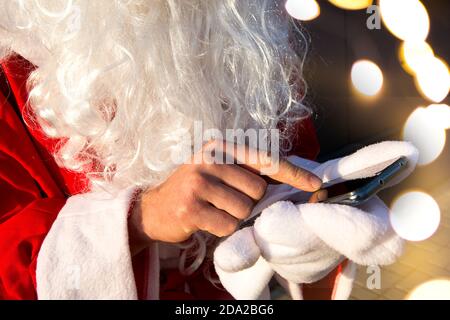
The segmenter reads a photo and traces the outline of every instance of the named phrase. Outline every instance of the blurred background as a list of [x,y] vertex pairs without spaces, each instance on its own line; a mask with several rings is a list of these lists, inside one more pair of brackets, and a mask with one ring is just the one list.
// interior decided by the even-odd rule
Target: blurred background
[[448,15],[450,11],[450,1],[444,0],[329,0],[287,0],[286,9],[309,35],[309,53],[305,67],[305,76],[309,86],[308,102],[316,111],[315,121],[321,144],[319,160],[323,161],[350,153],[364,145],[384,140],[411,140],[421,153],[419,166],[413,175],[396,187],[382,192],[381,196],[391,208],[393,214],[400,212],[410,212],[410,219],[402,219],[395,227],[397,232],[408,241],[404,256],[395,264],[381,270],[381,288],[368,289],[367,283],[370,273],[364,268],[360,268],[351,299],[450,298],[450,142],[449,138],[450,110],[448,97],[450,78],[447,62],[450,58]]

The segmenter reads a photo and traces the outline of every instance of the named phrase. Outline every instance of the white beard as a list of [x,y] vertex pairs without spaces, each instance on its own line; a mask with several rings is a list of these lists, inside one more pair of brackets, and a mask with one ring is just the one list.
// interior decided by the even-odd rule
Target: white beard
[[309,111],[296,96],[300,83],[291,84],[293,74],[301,77],[302,62],[290,47],[288,36],[288,19],[283,7],[275,1],[193,0],[135,1],[105,0],[94,1],[83,0],[63,1],[45,0],[24,2],[22,6],[11,0],[0,0],[0,32],[2,52],[9,50],[15,51],[39,67],[29,78],[31,104],[43,131],[51,137],[68,139],[55,155],[59,164],[73,170],[85,172],[92,183],[115,187],[146,186],[160,183],[176,166],[166,161],[168,154],[183,148],[183,137],[191,131],[194,121],[202,121],[204,129],[213,128],[217,129],[259,127],[268,129],[275,128],[279,121],[293,122],[307,115]]

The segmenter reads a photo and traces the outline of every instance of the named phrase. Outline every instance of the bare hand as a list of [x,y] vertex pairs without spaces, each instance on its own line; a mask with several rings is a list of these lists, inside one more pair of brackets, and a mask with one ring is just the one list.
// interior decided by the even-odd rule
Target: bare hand
[[[236,230],[240,220],[246,219],[250,214],[256,202],[264,196],[268,182],[260,175],[263,167],[269,165],[266,157],[264,163],[253,163],[247,162],[241,165],[233,164],[185,164],[178,167],[170,177],[163,183],[155,188],[147,190],[141,194],[140,200],[136,205],[129,224],[131,250],[136,252],[147,246],[151,240],[175,243],[185,241],[195,232],[201,230],[206,231],[219,237],[230,235]],[[321,180],[311,173],[281,158],[277,172],[267,175],[270,179],[296,187],[305,191],[317,191],[321,185]],[[235,146],[239,148],[245,148],[247,153],[258,152],[245,146]]]

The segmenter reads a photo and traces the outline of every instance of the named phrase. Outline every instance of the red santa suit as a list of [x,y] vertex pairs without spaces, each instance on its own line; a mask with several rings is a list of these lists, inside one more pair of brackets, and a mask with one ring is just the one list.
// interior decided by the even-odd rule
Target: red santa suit
[[[174,248],[152,247],[131,258],[128,245],[127,214],[132,203],[133,189],[125,190],[113,198],[107,195],[85,193],[87,186],[85,176],[58,167],[51,155],[59,141],[47,138],[35,128],[26,124],[23,116],[27,100],[26,79],[35,66],[19,56],[14,56],[1,64],[0,85],[0,283],[0,299],[72,298],[157,299],[226,299],[231,297],[228,293],[213,286],[200,270],[189,276],[182,276],[175,267],[166,261],[178,254]],[[314,128],[310,119],[298,124],[298,133],[292,153],[308,159],[313,159],[317,156],[319,148]],[[333,284],[340,266],[319,282],[304,288],[304,298],[330,298]]]

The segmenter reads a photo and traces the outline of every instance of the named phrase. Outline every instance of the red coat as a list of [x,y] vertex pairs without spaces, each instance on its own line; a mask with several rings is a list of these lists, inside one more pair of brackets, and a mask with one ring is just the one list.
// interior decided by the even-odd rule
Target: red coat
[[[67,197],[85,190],[87,184],[84,176],[58,167],[51,155],[58,141],[47,138],[38,130],[25,124],[23,114],[27,99],[26,79],[34,67],[21,57],[15,56],[2,63],[0,73],[0,299],[36,299],[36,280],[35,276],[36,262],[40,247],[58,213],[65,203]],[[215,288],[198,272],[187,279],[183,277],[174,269],[161,275],[161,299],[192,298],[231,298]],[[298,126],[299,138],[296,142],[293,153],[305,158],[313,159],[318,155],[319,146],[312,123],[309,119]],[[146,258],[144,253],[133,258],[133,264],[139,296],[143,298]],[[191,294],[184,293],[182,289],[184,281],[189,281]],[[332,285],[333,275],[325,286],[328,290]]]

